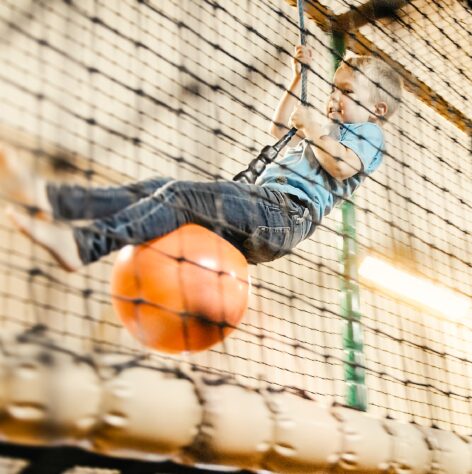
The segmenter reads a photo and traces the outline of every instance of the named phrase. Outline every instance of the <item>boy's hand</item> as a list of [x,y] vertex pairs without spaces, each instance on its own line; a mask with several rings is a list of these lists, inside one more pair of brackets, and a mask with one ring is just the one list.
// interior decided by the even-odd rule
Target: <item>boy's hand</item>
[[304,106],[300,103],[295,106],[291,115],[289,119],[289,127],[294,127],[298,129],[298,130],[302,130],[308,126],[308,128],[312,122],[313,124],[313,116],[308,107]]
[[293,63],[292,65],[294,77],[299,77],[301,74],[301,64],[306,64],[304,65],[310,66],[313,58],[313,50],[307,46],[299,45],[295,47],[293,59]]

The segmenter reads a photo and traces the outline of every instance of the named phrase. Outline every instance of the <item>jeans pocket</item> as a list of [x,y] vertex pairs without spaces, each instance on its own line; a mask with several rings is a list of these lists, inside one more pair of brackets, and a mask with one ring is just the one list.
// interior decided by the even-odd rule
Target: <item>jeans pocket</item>
[[290,227],[274,227],[260,226],[244,241],[243,246],[245,250],[245,255],[248,261],[253,264],[267,262],[271,261],[286,254],[291,250],[292,234]]

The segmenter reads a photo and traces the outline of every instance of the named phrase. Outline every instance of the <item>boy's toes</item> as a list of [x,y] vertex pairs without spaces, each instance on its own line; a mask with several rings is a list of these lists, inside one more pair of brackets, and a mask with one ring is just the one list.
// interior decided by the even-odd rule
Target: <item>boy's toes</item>
[[60,265],[64,269],[71,272],[79,269],[82,265],[78,252],[72,230],[69,228],[63,228],[55,222],[45,221],[20,212],[11,206],[5,211],[13,223],[23,234],[42,247],[51,254]]
[[40,177],[32,175],[19,161],[16,150],[0,142],[0,197],[15,204],[28,207],[32,213],[38,214],[37,217],[47,219],[52,210],[47,196],[46,185],[46,181]]
[[5,198],[9,200],[28,205],[32,204],[28,196],[28,190],[25,186],[25,183],[17,163],[17,155],[13,148],[3,144],[0,144],[0,194]]
[[33,217],[22,213],[15,209],[14,207],[10,205],[5,210],[6,215],[8,216],[13,223],[20,231],[28,234],[29,230]]
[[33,216],[20,212],[12,206],[8,206],[5,211],[7,215],[10,219],[16,228],[26,236],[32,240],[44,246],[42,241],[41,234],[43,233],[36,224]]
[[12,163],[15,161],[16,154],[12,148],[4,144],[0,143],[0,176],[2,179],[11,178],[13,173]]

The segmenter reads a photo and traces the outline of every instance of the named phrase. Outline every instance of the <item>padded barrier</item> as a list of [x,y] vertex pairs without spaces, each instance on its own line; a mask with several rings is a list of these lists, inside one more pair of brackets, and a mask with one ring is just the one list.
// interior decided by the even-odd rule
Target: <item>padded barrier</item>
[[301,394],[247,388],[230,379],[177,369],[173,364],[148,366],[138,359],[110,354],[92,358],[81,357],[58,348],[44,337],[33,337],[24,334],[2,338],[0,357],[0,434],[5,441],[37,445],[55,444],[76,445],[111,456],[122,456],[153,460],[167,458],[187,464],[197,465],[201,464],[289,474],[305,474],[325,472],[411,474],[470,474],[472,470],[472,440],[438,429],[371,417],[367,414],[339,406],[325,406]]

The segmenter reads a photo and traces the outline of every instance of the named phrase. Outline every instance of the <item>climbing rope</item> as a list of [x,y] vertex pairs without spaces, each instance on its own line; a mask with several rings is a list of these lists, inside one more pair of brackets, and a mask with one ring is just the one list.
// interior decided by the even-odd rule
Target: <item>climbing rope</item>
[[[261,151],[257,157],[252,160],[246,169],[234,176],[233,181],[236,181],[249,184],[253,184],[262,173],[268,165],[274,161],[282,150],[297,132],[297,128],[293,127],[278,141],[274,144],[265,146]],[[304,19],[304,0],[297,0],[297,5],[299,20],[300,44],[306,45],[306,35]],[[302,104],[306,106],[307,100],[307,64],[301,64],[301,94],[300,99]]]

